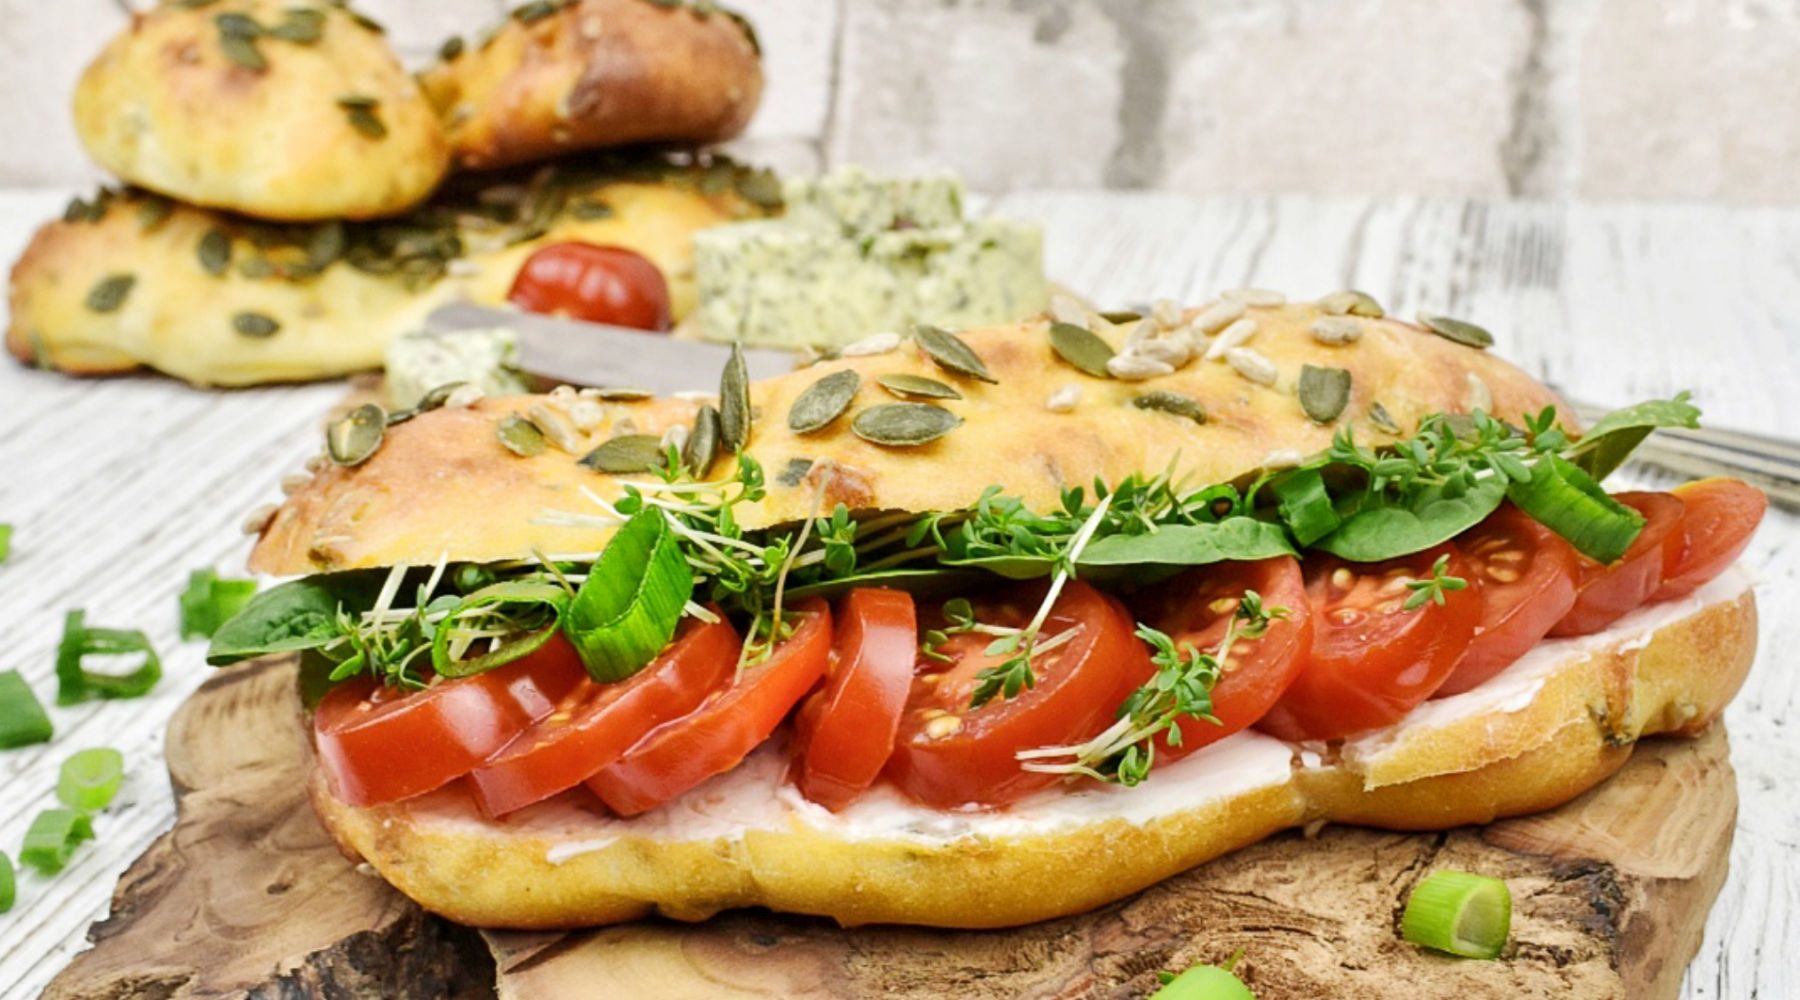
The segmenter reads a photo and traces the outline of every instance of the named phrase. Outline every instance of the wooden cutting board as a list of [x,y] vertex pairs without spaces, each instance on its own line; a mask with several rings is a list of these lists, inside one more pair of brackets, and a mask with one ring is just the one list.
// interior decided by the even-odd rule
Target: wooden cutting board
[[[348,997],[657,998],[1140,998],[1155,990],[1155,973],[1245,952],[1239,971],[1262,1000],[1310,998],[1673,998],[1702,937],[1705,916],[1723,880],[1738,800],[1722,726],[1695,741],[1646,741],[1611,781],[1550,814],[1437,834],[1404,834],[1335,827],[1274,837],[1090,914],[1005,931],[959,932],[883,927],[842,930],[824,921],[745,910],[695,925],[651,921],[581,933],[476,933],[434,918],[340,855],[306,803],[304,731],[293,694],[293,662],[269,660],[222,672],[187,701],[170,725],[168,759],[179,819],[121,878],[110,915],[89,932],[94,943],[49,986],[44,1000],[217,997]],[[1397,940],[1401,901],[1423,873],[1441,866],[1504,876],[1516,900],[1512,942],[1499,962],[1466,961],[1430,954]]]

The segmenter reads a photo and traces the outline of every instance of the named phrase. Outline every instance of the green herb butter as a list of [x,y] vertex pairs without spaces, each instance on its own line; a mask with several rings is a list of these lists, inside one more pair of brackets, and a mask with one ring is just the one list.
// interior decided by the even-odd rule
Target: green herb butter
[[388,398],[394,409],[409,409],[434,387],[458,381],[479,387],[486,395],[510,395],[527,391],[526,384],[511,366],[515,341],[514,333],[504,328],[455,331],[441,336],[413,332],[395,338],[387,345],[385,363]]

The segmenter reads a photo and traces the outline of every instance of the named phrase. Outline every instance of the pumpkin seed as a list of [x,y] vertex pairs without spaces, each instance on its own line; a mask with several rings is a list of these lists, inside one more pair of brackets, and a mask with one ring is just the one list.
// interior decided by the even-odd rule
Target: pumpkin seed
[[739,453],[744,449],[750,436],[752,416],[749,395],[747,368],[740,345],[734,343],[731,355],[722,373],[719,397],[720,404],[721,444],[731,453]]
[[588,221],[611,218],[615,213],[612,207],[605,202],[594,200],[582,200],[574,203],[570,211],[576,220]]
[[790,487],[795,487],[799,486],[811,469],[814,463],[810,458],[799,457],[790,459],[786,462],[782,470],[777,475],[776,480],[779,484]]
[[440,61],[447,62],[453,61],[461,55],[465,49],[465,43],[460,35],[453,35],[446,39],[439,48],[438,54]]
[[1379,429],[1391,435],[1397,435],[1401,434],[1401,428],[1388,411],[1379,401],[1371,403],[1368,412],[1368,416],[1371,422]]
[[903,399],[919,398],[962,399],[961,394],[953,387],[940,381],[926,377],[901,373],[878,376],[877,383],[894,395]]
[[520,23],[528,25],[555,14],[561,6],[551,0],[534,0],[513,10],[511,16]]
[[1052,348],[1058,356],[1071,365],[1092,376],[1103,378],[1109,377],[1107,364],[1116,353],[1106,341],[1083,326],[1062,322],[1053,322],[1048,330]]
[[185,9],[198,9],[215,4],[219,0],[175,0],[174,6]]
[[139,207],[137,217],[140,228],[145,231],[153,231],[167,221],[173,210],[173,203],[170,199],[152,196],[146,199]]
[[219,229],[209,229],[200,242],[198,248],[198,259],[203,270],[214,276],[220,276],[226,273],[230,265],[232,253],[232,244],[230,238]]
[[378,140],[387,136],[387,129],[378,116],[379,103],[377,99],[361,95],[345,95],[338,98],[337,103],[345,110],[348,122],[355,130],[370,139]]
[[91,205],[86,201],[78,196],[71,199],[65,209],[62,218],[65,223],[72,223],[88,221],[93,221],[90,217]]
[[579,460],[579,464],[596,471],[614,474],[631,474],[645,472],[660,467],[664,457],[658,436],[645,434],[628,434],[615,437],[601,444]]
[[696,413],[694,422],[682,451],[682,464],[695,479],[704,479],[716,459],[719,450],[720,424],[719,410],[709,405],[702,405]]
[[1459,344],[1479,349],[1485,348],[1493,345],[1494,339],[1491,333],[1478,325],[1465,321],[1428,313],[1420,313],[1416,316],[1419,324],[1443,337]]
[[267,68],[267,62],[258,49],[253,39],[236,35],[223,35],[220,40],[221,51],[230,62],[253,72],[264,72]]
[[852,422],[852,431],[867,441],[884,446],[916,446],[939,438],[963,423],[963,419],[939,405],[927,403],[892,403],[878,405],[861,411]]
[[1134,323],[1143,318],[1143,314],[1133,310],[1102,311],[1099,316],[1111,323],[1118,325],[1129,323]]
[[315,43],[321,38],[324,22],[324,12],[319,10],[298,7],[286,9],[283,21],[265,32],[270,36],[297,44],[308,45]]
[[913,338],[927,355],[940,367],[950,372],[994,384],[998,384],[978,355],[954,334],[936,327],[924,324],[916,324],[912,332]]
[[367,460],[381,445],[385,433],[386,412],[378,403],[368,403],[356,408],[326,427],[327,451],[332,461],[340,466],[353,467]]
[[653,398],[654,394],[652,390],[634,387],[599,387],[584,391],[603,401],[614,402],[639,401]]
[[337,3],[347,16],[357,25],[374,34],[385,34],[385,27],[373,19],[353,9],[346,3]]
[[135,276],[131,274],[114,274],[103,279],[92,288],[86,297],[85,304],[89,310],[100,313],[107,313],[117,310],[125,301],[135,282]]
[[262,28],[251,16],[236,12],[229,12],[216,15],[213,22],[222,37],[235,37],[253,39],[262,34]]
[[1186,418],[1203,425],[1207,419],[1203,406],[1196,400],[1183,394],[1166,390],[1157,390],[1134,396],[1131,400],[1132,407],[1144,410],[1155,410]]
[[415,411],[420,413],[435,410],[446,406],[456,392],[468,384],[465,380],[458,380],[437,385],[424,394],[415,405]]
[[522,457],[531,457],[543,453],[546,447],[545,436],[535,423],[528,419],[512,413],[500,421],[497,426],[496,431],[499,442],[508,450]]
[[846,369],[822,377],[800,393],[791,406],[788,416],[788,425],[795,434],[806,434],[820,430],[829,425],[848,408],[860,387],[860,376],[853,370]]
[[765,209],[780,208],[784,202],[781,182],[772,170],[762,169],[745,171],[736,178],[736,189],[738,194],[753,205]]
[[1297,394],[1302,408],[1309,419],[1320,424],[1329,424],[1337,420],[1348,404],[1352,382],[1351,373],[1344,369],[1306,364],[1302,366],[1297,385]]
[[259,339],[270,337],[280,329],[280,323],[266,314],[249,311],[235,314],[231,323],[238,334]]
[[1343,290],[1326,295],[1319,300],[1317,304],[1321,311],[1330,315],[1351,315],[1372,318],[1383,318],[1385,314],[1384,308],[1371,296],[1358,290]]

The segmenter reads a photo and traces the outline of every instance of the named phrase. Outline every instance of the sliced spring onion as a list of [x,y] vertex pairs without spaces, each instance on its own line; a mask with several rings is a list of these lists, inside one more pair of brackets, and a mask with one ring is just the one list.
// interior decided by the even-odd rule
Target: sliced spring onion
[[0,914],[8,912],[14,904],[16,891],[14,869],[13,865],[10,859],[4,852],[0,852]]
[[1254,995],[1243,982],[1230,971],[1216,966],[1198,965],[1190,968],[1166,982],[1149,1000],[1255,1000]]
[[56,793],[59,800],[69,807],[89,813],[102,809],[112,801],[123,780],[123,755],[117,750],[109,748],[92,748],[77,752],[64,761],[60,770]]
[[1510,931],[1511,897],[1505,883],[1500,879],[1452,870],[1441,870],[1431,874],[1416,886],[1408,900],[1403,914],[1401,932],[1405,940],[1454,955],[1470,958],[1491,959],[1498,956],[1506,943]]
[[611,539],[579,589],[565,617],[564,629],[594,679],[609,682],[622,680],[642,669],[661,652],[672,636],[694,588],[694,576],[676,538],[660,511],[653,508],[634,515]]
[[[58,705],[68,705],[91,699],[114,699],[138,697],[148,692],[161,677],[160,661],[143,632],[137,630],[91,629],[84,625],[85,611],[76,610],[68,613],[57,655]],[[144,656],[137,668],[125,674],[108,674],[84,669],[83,659],[90,655],[128,655],[140,653]]]
[[182,639],[210,638],[224,622],[236,615],[256,593],[257,585],[254,580],[220,579],[212,568],[190,571],[187,588],[179,597],[179,632]]
[[28,684],[16,670],[0,672],[0,748],[9,749],[48,741],[53,733],[53,727],[41,704]]
[[0,563],[4,563],[10,555],[10,542],[12,531],[12,525],[3,523],[0,523]]
[[[437,625],[431,649],[434,672],[447,677],[462,677],[490,670],[536,651],[555,635],[571,603],[571,594],[560,585],[519,579],[492,584],[460,599]],[[483,625],[507,627],[493,630],[511,632],[492,650],[476,656],[461,658],[450,645],[469,629],[480,630]]]
[[74,849],[82,842],[93,839],[94,834],[90,817],[83,811],[65,808],[44,810],[35,817],[27,831],[20,853],[20,864],[30,867],[47,876],[59,873],[66,865]]
[[1559,534],[1585,555],[1602,563],[1611,563],[1623,555],[1644,525],[1643,516],[1607,495],[1595,480],[1577,466],[1553,454],[1547,454],[1532,464],[1530,480],[1511,483],[1507,496],[1530,516]]
[[1272,489],[1277,498],[1280,514],[1291,528],[1297,541],[1303,546],[1307,546],[1337,529],[1342,520],[1334,508],[1319,469],[1305,468],[1284,474],[1273,482]]

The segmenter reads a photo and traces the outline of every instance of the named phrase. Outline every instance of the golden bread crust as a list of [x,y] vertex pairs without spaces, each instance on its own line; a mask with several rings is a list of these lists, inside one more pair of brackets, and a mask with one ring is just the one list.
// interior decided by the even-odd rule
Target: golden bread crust
[[[167,3],[133,15],[130,25],[104,48],[78,82],[74,96],[74,120],[83,145],[99,164],[130,183],[192,203],[275,220],[361,219],[400,213],[425,199],[449,168],[449,145],[432,107],[381,36],[335,5],[314,0],[225,0],[199,7]],[[250,16],[265,30],[251,45],[266,66],[258,71],[232,59],[218,19],[222,15]],[[316,12],[318,39],[305,43],[268,35],[297,9]],[[372,99],[382,135],[357,128],[340,98]]]
[[631,0],[583,0],[534,20],[508,19],[491,38],[423,71],[420,84],[443,118],[458,166],[481,170],[558,155],[575,150],[646,142],[713,143],[734,137],[746,126],[760,99],[763,83],[759,52],[747,25],[725,12]]
[[[1091,378],[1055,358],[1042,320],[966,332],[964,338],[999,382],[992,385],[945,374],[909,341],[888,354],[825,362],[751,386],[754,428],[748,449],[768,473],[768,498],[739,510],[740,523],[752,528],[802,519],[820,503],[860,509],[951,510],[971,504],[994,482],[1035,509],[1056,509],[1062,488],[1170,468],[1194,486],[1232,480],[1276,460],[1280,450],[1303,454],[1325,449],[1345,421],[1354,421],[1362,440],[1384,440],[1367,415],[1377,401],[1405,429],[1434,412],[1467,412],[1478,399],[1512,420],[1558,401],[1542,384],[1499,358],[1393,320],[1364,320],[1361,340],[1347,345],[1321,345],[1309,332],[1317,307],[1294,305],[1248,310],[1260,327],[1251,344],[1281,371],[1272,387],[1252,382],[1221,361],[1195,360],[1173,374],[1138,382]],[[691,420],[696,403],[677,400],[606,404],[605,417],[572,453],[553,448],[524,459],[501,447],[493,430],[498,421],[546,399],[487,400],[473,411],[435,411],[393,428],[389,442],[361,467],[328,469],[286,501],[261,538],[250,563],[258,572],[289,574],[453,560],[525,558],[532,552],[596,552],[611,529],[545,522],[547,512],[602,513],[581,491],[612,499],[621,493],[620,479],[577,466],[577,456],[625,429],[655,434]],[[848,414],[819,432],[798,435],[786,425],[795,398],[824,375],[854,369],[862,381],[849,413],[895,399],[875,384],[882,374],[909,373],[954,382],[964,398],[944,404],[966,421],[946,436],[921,447],[898,449],[875,445],[852,434]],[[1323,426],[1306,418],[1294,393],[1303,364],[1337,366],[1352,373],[1351,399],[1339,423]],[[1180,392],[1205,406],[1207,422],[1132,405],[1133,398],[1154,391]],[[1050,413],[1044,400],[1065,384],[1078,386],[1082,397],[1072,412]],[[732,463],[723,459],[712,471],[725,475]]]
[[[484,926],[553,927],[615,922],[655,913],[692,921],[729,907],[760,905],[827,916],[846,924],[896,922],[955,927],[1008,926],[1079,912],[1118,898],[1281,829],[1320,819],[1403,829],[1438,829],[1549,808],[1574,798],[1618,769],[1636,738],[1659,733],[1692,734],[1719,712],[1746,675],[1755,650],[1756,618],[1753,596],[1738,577],[1701,592],[1677,617],[1623,620],[1613,632],[1557,647],[1584,651],[1557,661],[1524,705],[1487,705],[1441,731],[1449,738],[1389,764],[1379,784],[1349,759],[1312,758],[1296,747],[1289,776],[1173,808],[1144,823],[1105,817],[1044,830],[944,838],[849,839],[799,820],[689,840],[632,833],[630,825],[593,816],[593,832],[606,834],[551,861],[551,848],[567,850],[584,826],[578,812],[554,837],[524,823],[481,821],[466,804],[446,817],[445,800],[467,798],[456,789],[410,803],[363,809],[346,806],[315,774],[314,805],[341,845],[421,904],[454,920]],[[1538,732],[1535,743],[1485,742],[1469,735],[1487,725]],[[1409,716],[1389,732],[1362,737],[1406,741],[1418,718]],[[1152,794],[1152,782],[1123,795]],[[1617,714],[1593,706],[1629,705]]]

